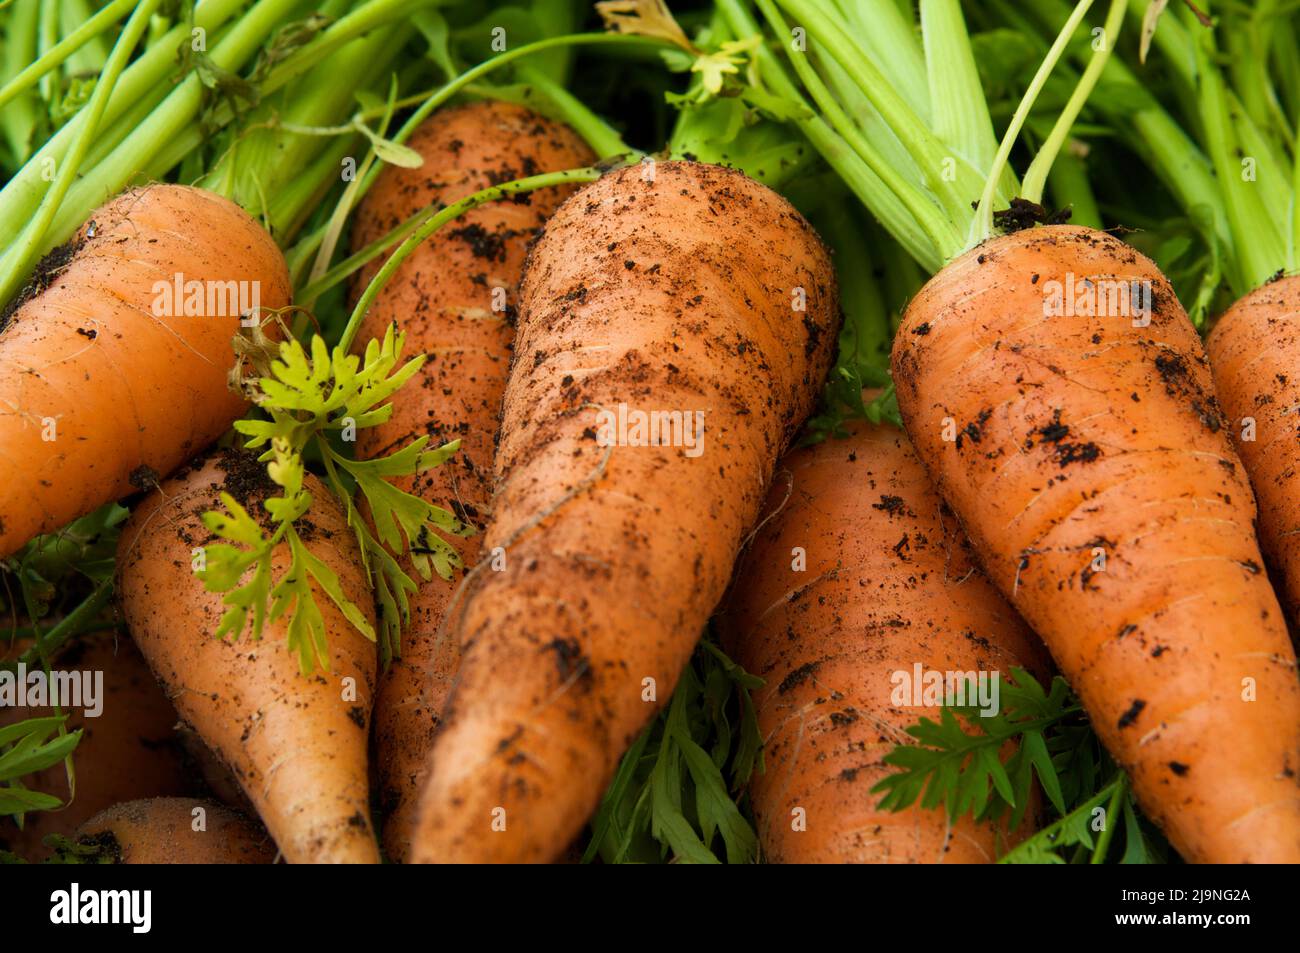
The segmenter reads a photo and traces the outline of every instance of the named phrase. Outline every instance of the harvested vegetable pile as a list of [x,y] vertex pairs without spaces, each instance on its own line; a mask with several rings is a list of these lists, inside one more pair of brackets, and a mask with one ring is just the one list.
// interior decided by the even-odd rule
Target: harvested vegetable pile
[[1061,0],[572,0],[14,0],[0,6],[0,858],[14,864],[523,863],[1300,863],[1300,452],[1295,441],[1300,390],[1300,14],[1294,4]]

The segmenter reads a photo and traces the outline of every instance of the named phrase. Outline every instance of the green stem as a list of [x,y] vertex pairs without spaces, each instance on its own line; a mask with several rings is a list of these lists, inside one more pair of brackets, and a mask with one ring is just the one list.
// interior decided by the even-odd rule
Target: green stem
[[852,37],[807,0],[776,0],[813,35],[867,97],[919,165],[928,186],[942,201],[955,222],[970,214],[969,200],[950,178],[940,173],[950,152],[894,89]]
[[1094,0],[1080,0],[1059,33],[1035,74],[1022,98],[1002,139],[977,209],[969,245],[973,248],[993,235],[993,203],[997,185],[1012,149],[1030,112],[1048,77],[1061,57],[1075,30],[1086,14]]
[[554,118],[564,122],[576,131],[601,159],[627,155],[638,161],[643,153],[628,146],[617,132],[576,97],[555,81],[544,71],[529,64],[521,64],[517,70],[520,80],[532,87],[550,108],[547,112],[554,113]]
[[1291,200],[1289,204],[1290,226],[1289,234],[1290,238],[1287,259],[1287,268],[1289,273],[1296,273],[1300,268],[1298,257],[1300,253],[1300,204],[1297,200],[1300,195],[1300,123],[1296,123],[1296,141],[1293,147],[1292,189]]
[[[39,27],[39,5],[37,0],[32,0],[8,10],[4,26],[4,41],[0,46],[0,51],[3,55],[3,75],[16,75],[21,72],[23,65],[35,57]],[[25,162],[32,146],[32,140],[37,121],[37,98],[32,94],[20,98],[6,109],[0,112],[0,125],[16,164]]]
[[[9,247],[25,223],[31,219],[47,190],[48,183],[43,177],[47,159],[59,167],[89,116],[84,107],[50,138],[0,192],[0,250]],[[124,114],[131,113],[140,101],[156,95],[156,90],[167,87],[175,68],[176,49],[190,34],[190,24],[176,26],[159,42],[145,52],[121,75],[100,126],[115,124]],[[210,36],[238,12],[245,0],[207,0],[195,7],[194,26],[206,30]],[[83,208],[77,224],[99,203]],[[16,106],[16,102],[0,115],[8,118]],[[56,243],[68,236],[56,237]]]
[[1057,155],[1064,144],[1078,115],[1094,88],[1114,48],[1127,6],[1126,0],[1111,0],[1111,5],[1104,25],[1101,49],[1096,49],[1065,107],[1058,117],[1048,138],[1032,161],[1023,181],[1022,196],[1030,201],[1040,203],[1048,174]]
[[1122,799],[1127,795],[1127,776],[1121,772],[1115,782],[1114,791],[1105,811],[1105,825],[1099,836],[1092,852],[1090,860],[1090,864],[1101,864],[1105,862],[1113,837],[1114,831],[1121,819],[1121,811]]
[[136,4],[136,0],[114,0],[66,37],[55,45],[0,88],[0,108],[21,92],[29,88],[50,71],[56,68],[88,42],[119,21]]
[[[403,143],[426,118],[466,87],[500,67],[514,61],[548,50],[571,46],[628,46],[661,49],[672,47],[672,43],[655,38],[609,33],[585,33],[550,37],[506,51],[469,69],[430,95],[420,107],[415,110],[393,138],[397,143]],[[367,190],[378,170],[371,173],[365,185]]]
[[[1054,843],[1055,837],[1066,825],[1079,815],[1088,813],[1109,800],[1113,795],[1114,790],[1123,782],[1118,778],[1098,793],[1068,814],[1040,830],[997,860],[1000,865],[1014,862],[1018,857],[1029,853],[1032,845],[1041,846],[1045,845],[1050,849]],[[1109,818],[1106,826],[1110,826]]]
[[541,174],[499,184],[477,192],[427,217],[402,243],[389,257],[368,285],[358,301],[341,336],[339,345],[344,351],[350,348],[364,316],[372,303],[408,255],[426,239],[444,225],[476,207],[508,196],[561,185],[595,181],[603,172],[594,167]]
[[1199,106],[1207,148],[1223,193],[1228,221],[1232,231],[1238,268],[1245,287],[1237,290],[1242,293],[1261,285],[1287,261],[1286,241],[1277,227],[1269,204],[1262,200],[1257,183],[1244,178],[1240,158],[1243,153],[1234,124],[1230,96],[1216,62],[1217,54],[1213,31],[1203,29],[1193,41],[1200,99]]
[[1099,230],[1103,228],[1102,217],[1090,184],[1084,159],[1067,151],[1059,155],[1048,176],[1055,206],[1061,208],[1069,207],[1071,211],[1070,223]]
[[[931,200],[906,181],[892,164],[886,161],[871,145],[839,106],[804,55],[794,54],[790,57],[791,64],[817,105],[830,121],[832,127],[904,205],[924,231],[939,253],[945,259],[960,250],[962,238],[957,229],[948,221]],[[780,36],[789,35],[789,28],[771,0],[757,0],[758,7]]]
[[82,160],[100,123],[114,86],[148,25],[150,17],[161,0],[142,0],[128,21],[116,44],[87,106],[87,120],[69,154],[58,171],[54,183],[42,202],[34,220],[30,222],[16,248],[8,250],[0,264],[0,301],[8,301],[18,291],[37,258],[47,230],[78,172]]
[[16,661],[3,664],[0,668],[15,669],[18,661],[28,665],[49,657],[74,635],[87,630],[110,601],[113,591],[113,583],[110,579],[102,582],[80,604],[40,637],[36,644],[25,651]]
[[[831,127],[826,121],[809,109],[798,89],[772,51],[764,46],[759,48],[757,55],[760,73],[777,94],[793,101],[808,110],[808,115],[794,120],[810,143],[864,205],[873,213],[914,259],[934,274],[945,262],[945,257],[900,200]],[[761,34],[761,29],[741,0],[716,0],[717,7],[722,13],[733,35],[740,37]]]

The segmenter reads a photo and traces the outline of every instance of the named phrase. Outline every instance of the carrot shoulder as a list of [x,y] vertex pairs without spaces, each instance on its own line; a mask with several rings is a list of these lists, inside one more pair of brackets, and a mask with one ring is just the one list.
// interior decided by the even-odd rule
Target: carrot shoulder
[[1035,636],[979,570],[955,516],[943,504],[901,431],[857,420],[847,425],[849,436],[793,451],[783,458],[767,505],[770,514],[741,559],[718,626],[725,647],[740,664],[767,683],[753,694],[764,744],[765,772],[755,775],[750,791],[763,852],[770,861],[792,863],[989,863],[1007,843],[1005,829],[964,817],[951,826],[943,809],[880,810],[871,788],[893,769],[881,761],[896,745],[913,742],[904,729],[924,717],[938,719],[938,709],[909,692],[917,664],[927,673],[976,673],[990,687],[1017,666],[1041,669],[1044,660]]
[[[413,856],[418,861],[548,861],[557,856],[586,823],[626,746],[669,695],[729,577],[741,537],[757,516],[777,457],[810,408],[830,360],[837,312],[834,278],[826,250],[806,222],[779,196],[735,171],[693,163],[660,163],[611,173],[563,203],[529,257],[496,464],[500,483],[483,546],[489,562],[473,581],[458,623],[464,655],[424,792]],[[619,425],[651,412],[677,414],[677,439]]]
[[[379,859],[368,808],[367,742],[376,666],[375,646],[354,629],[324,592],[315,590],[330,645],[330,670],[301,676],[297,655],[286,648],[287,618],[267,623],[262,641],[214,639],[223,612],[222,595],[207,591],[193,573],[193,560],[213,538],[200,520],[202,512],[221,509],[218,493],[227,491],[251,514],[261,514],[264,496],[277,490],[253,455],[224,450],[201,459],[189,470],[165,482],[138,507],[123,528],[118,553],[118,586],[123,614],[138,645],[182,716],[234,773],[289,863],[326,862],[376,863]],[[304,485],[314,498],[309,518],[299,528],[308,549],[338,576],[344,595],[364,610],[373,625],[372,602],[362,574],[354,536],[326,487],[310,475]],[[288,545],[281,543],[273,555],[273,576],[278,580],[289,566]]]
[[283,257],[268,234],[238,206],[210,192],[178,185],[154,185],[125,192],[98,210],[73,241],[44,259],[29,289],[0,317],[0,558],[11,553],[36,534],[52,530],[167,473],[217,438],[247,408],[242,396],[228,389],[227,376],[235,360],[231,342],[240,328],[241,298],[270,310],[288,305],[291,287]]
[[944,269],[911,302],[895,341],[892,367],[907,431],[944,497],[961,518],[990,576],[1044,640],[1083,701],[1102,740],[1131,777],[1140,802],[1188,861],[1300,861],[1300,683],[1282,612],[1264,571],[1254,531],[1255,506],[1247,476],[1229,441],[1203,348],[1167,280],[1149,260],[1113,237],[1087,229],[1054,225],[988,241]]
[[[492,461],[512,343],[517,289],[529,243],[570,190],[550,189],[529,194],[524,202],[504,201],[474,210],[417,247],[369,308],[358,339],[381,338],[391,322],[407,334],[407,348],[429,356],[415,379],[396,397],[391,420],[357,434],[360,457],[381,456],[428,435],[434,445],[460,439],[461,450],[445,464],[395,484],[453,512],[463,521],[481,527],[489,512],[492,489]],[[518,106],[491,100],[439,112],[417,129],[407,144],[425,159],[420,169],[386,168],[357,212],[352,243],[362,248],[425,206],[448,205],[495,183],[528,174],[579,167],[595,158],[571,130]],[[406,860],[419,796],[446,696],[459,660],[459,645],[441,622],[456,585],[438,577],[423,581],[408,567],[420,590],[411,597],[411,627],[404,633],[401,653],[381,676],[374,712],[384,845],[388,857]],[[474,536],[459,547],[466,566],[478,561],[480,536]],[[362,288],[378,267],[378,262],[361,273]]]

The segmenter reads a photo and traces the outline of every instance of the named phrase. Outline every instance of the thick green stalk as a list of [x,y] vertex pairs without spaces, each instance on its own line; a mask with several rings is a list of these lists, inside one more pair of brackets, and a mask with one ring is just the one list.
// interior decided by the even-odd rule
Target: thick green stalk
[[48,242],[46,233],[58,209],[79,171],[80,164],[101,121],[114,85],[148,26],[149,18],[161,0],[142,0],[128,21],[113,50],[97,85],[86,107],[87,118],[85,125],[55,177],[33,220],[29,223],[15,246],[7,250],[0,262],[0,301],[9,301],[19,290],[44,247],[62,240]]
[[[1120,58],[1111,57],[1101,76],[1107,87],[1125,93],[1116,98],[1121,105],[1113,106],[1109,97],[1101,96],[1094,100],[1095,107],[1117,127],[1131,129],[1129,142],[1189,214],[1198,209],[1208,209],[1212,217],[1212,234],[1207,238],[1225,249],[1231,285],[1238,287],[1232,235],[1223,198],[1210,161],[1173,117],[1145,92],[1144,86]],[[1070,5],[1063,0],[1038,0],[1032,9],[1043,29],[1052,34],[1069,17]],[[1135,111],[1125,104],[1144,100],[1148,105]],[[1015,12],[999,1],[995,6],[1004,10],[1002,17]]]
[[[3,54],[3,76],[18,76],[25,65],[35,57],[39,23],[39,0],[22,0],[9,8],[5,25],[4,43],[0,45],[0,50]],[[18,98],[0,112],[0,128],[16,161],[23,162],[31,148],[31,139],[37,123],[37,101],[33,92]]]
[[[114,0],[34,61],[0,88],[0,108],[4,106],[18,94],[30,88],[39,80],[67,60],[78,50],[122,19],[135,4],[137,0]],[[60,8],[52,3],[43,9],[56,10]]]
[[[65,64],[65,72],[72,75],[97,75],[102,68],[107,59],[111,46],[104,33],[97,33],[92,35],[69,56]],[[70,25],[84,25],[98,14],[87,0],[61,0],[63,23]]]
[[[944,257],[900,200],[825,121],[809,109],[808,116],[795,121],[812,145],[864,205],[871,209],[885,227],[912,255],[932,272],[942,266]],[[761,74],[778,95],[806,105],[797,88],[785,72],[780,62],[768,48],[759,47],[758,60]],[[762,32],[740,0],[715,0],[735,36],[750,36]]]
[[835,5],[838,16],[888,78],[892,87],[899,92],[920,118],[930,121],[932,95],[927,76],[927,59],[921,45],[917,41],[910,0],[906,16],[896,0],[836,0]]
[[[315,182],[302,172],[322,153],[321,137],[289,131],[291,127],[321,127],[347,121],[357,110],[355,93],[373,86],[382,74],[390,69],[393,57],[403,47],[412,27],[399,24],[370,32],[347,45],[246,119],[249,128],[238,136],[213,169],[210,176],[197,183],[229,196],[253,215],[263,218],[270,232],[281,240],[286,222],[279,215],[296,218],[298,202],[317,191]],[[331,180],[340,181],[341,165],[332,170]],[[294,201],[284,201],[286,192],[292,192]],[[277,206],[279,213],[271,215],[269,206]],[[332,142],[325,150],[333,152]]]
[[[1300,208],[1297,199],[1300,195],[1300,139],[1293,145],[1292,187],[1291,200],[1288,205],[1290,221],[1289,238],[1287,253],[1287,269],[1290,274],[1300,271]],[[1300,137],[1300,124],[1296,124],[1297,136]]]
[[[48,183],[43,177],[48,159],[59,167],[86,120],[84,108],[60,129],[0,191],[0,249],[8,248],[22,227],[33,215],[48,187]],[[145,51],[120,77],[100,123],[101,128],[108,128],[138,103],[159,89],[167,88],[175,68],[176,49],[191,33],[187,23],[170,31],[162,41]],[[207,0],[195,7],[194,25],[212,34],[241,8],[245,0]],[[2,115],[8,115],[15,106],[11,104]],[[83,210],[87,215],[95,206]]]
[[[198,76],[190,72],[143,122],[136,126],[115,150],[76,184],[63,206],[52,230],[52,245],[64,240],[76,230],[89,212],[130,183],[140,171],[150,167],[156,157],[186,132],[197,128],[196,122],[204,105],[204,88]],[[225,70],[236,71],[254,56],[268,37],[294,14],[299,0],[258,0],[251,10],[226,33],[209,53],[211,60]]]
[[[889,367],[889,344],[892,336],[888,311],[875,276],[872,249],[866,237],[867,231],[854,213],[853,204],[840,201],[825,202],[816,216],[817,226],[837,255],[841,305],[845,316],[841,340],[841,350],[837,362],[841,365],[851,362],[873,370],[887,376]],[[852,353],[842,353],[846,344],[852,347]]]
[[978,169],[986,174],[992,163],[998,144],[984,95],[959,0],[921,0],[920,10],[931,103],[931,124],[940,139],[960,152]]
[[963,222],[970,216],[969,197],[944,172],[950,152],[893,88],[853,38],[842,31],[844,26],[828,18],[809,0],[776,0],[795,20],[807,29],[819,48],[823,47],[850,76],[879,112],[885,121],[908,149],[931,191],[939,197],[953,222]]
[[[60,6],[56,3],[45,2],[41,7],[38,34],[37,59],[43,58],[57,46],[60,26]],[[58,111],[62,91],[61,84],[56,84],[48,74],[39,77],[37,84],[40,97],[47,105],[47,112],[54,113]]]
[[[892,163],[886,161],[843,111],[813,68],[807,56],[795,53],[790,56],[791,65],[810,94],[835,131],[867,165],[871,170],[902,203],[924,231],[940,257],[945,259],[956,253],[961,247],[961,235],[929,198],[907,182]],[[788,35],[789,28],[771,0],[757,0],[758,7],[772,24],[778,35]]]
[[1260,285],[1287,262],[1286,245],[1262,196],[1256,182],[1249,179],[1249,171],[1238,157],[1244,154],[1233,123],[1228,94],[1221,75],[1214,62],[1216,55],[1213,33],[1207,30],[1198,39],[1195,48],[1200,94],[1200,110],[1205,130],[1207,148],[1224,194],[1227,213],[1234,237],[1234,247],[1243,278],[1249,289]]

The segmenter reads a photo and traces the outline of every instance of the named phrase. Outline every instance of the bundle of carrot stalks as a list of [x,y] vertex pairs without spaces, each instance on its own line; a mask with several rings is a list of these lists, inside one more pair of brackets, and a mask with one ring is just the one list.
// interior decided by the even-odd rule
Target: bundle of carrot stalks
[[[715,0],[677,18],[662,0],[485,4],[422,0],[204,0],[184,9],[150,0],[13,0],[0,15],[0,603],[0,860],[72,863],[421,863],[628,862],[919,863],[1300,862],[1300,682],[1292,638],[1300,592],[1292,494],[1300,338],[1293,328],[1300,114],[1292,14],[1271,3],[1256,11],[1132,10],[1125,0],[964,5],[958,0]],[[1141,168],[1127,179],[1106,172],[1119,156]],[[1223,70],[1223,47],[1259,65]],[[1238,156],[1260,159],[1238,183]]]

